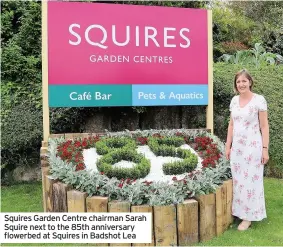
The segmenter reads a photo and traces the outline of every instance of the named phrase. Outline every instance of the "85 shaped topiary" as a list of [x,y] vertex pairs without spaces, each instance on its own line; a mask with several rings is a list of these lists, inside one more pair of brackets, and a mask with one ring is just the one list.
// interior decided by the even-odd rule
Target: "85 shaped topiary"
[[[118,179],[126,179],[124,178],[136,179],[145,177],[150,171],[150,161],[142,155],[137,153],[136,150],[130,150],[125,147],[123,148],[119,148],[113,151],[109,152],[100,159],[98,160],[97,165],[98,170],[103,173],[110,178],[115,177]],[[123,160],[130,161],[135,163],[134,167],[129,168],[113,167],[114,164]]]

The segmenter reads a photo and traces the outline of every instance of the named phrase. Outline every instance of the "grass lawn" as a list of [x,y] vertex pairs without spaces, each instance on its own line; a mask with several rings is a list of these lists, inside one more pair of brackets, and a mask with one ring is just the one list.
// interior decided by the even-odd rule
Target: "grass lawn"
[[[268,218],[259,223],[253,223],[252,227],[248,231],[242,232],[237,231],[237,225],[239,222],[237,221],[221,236],[207,242],[196,244],[196,246],[283,246],[283,180],[268,178],[264,179],[267,214]],[[41,183],[34,183],[32,184],[28,184],[16,185],[8,187],[2,187],[2,196],[1,200],[2,206],[2,212],[43,212],[42,203],[42,192]],[[59,244],[4,244],[1,246],[59,246]],[[60,244],[60,246],[77,246],[80,244]],[[79,245],[82,246],[95,246],[90,244]]]

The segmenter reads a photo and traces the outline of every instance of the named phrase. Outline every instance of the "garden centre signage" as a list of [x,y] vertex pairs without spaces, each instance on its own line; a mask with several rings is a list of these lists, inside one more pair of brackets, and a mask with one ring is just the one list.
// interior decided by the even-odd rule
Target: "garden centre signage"
[[86,3],[78,2],[59,2],[53,1],[48,3],[48,79],[49,107],[117,106],[183,105],[208,105],[208,27],[207,10],[199,9],[177,8],[115,4]]

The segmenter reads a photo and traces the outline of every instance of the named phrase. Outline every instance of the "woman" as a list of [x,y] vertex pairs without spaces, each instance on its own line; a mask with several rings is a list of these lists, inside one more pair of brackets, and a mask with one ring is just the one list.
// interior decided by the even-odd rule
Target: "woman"
[[233,180],[233,195],[232,214],[242,220],[238,227],[238,230],[247,230],[250,226],[252,221],[259,221],[266,218],[266,214],[263,181],[263,176],[264,164],[266,164],[269,158],[268,152],[269,138],[269,129],[267,113],[267,106],[265,98],[261,95],[252,92],[253,80],[249,73],[245,70],[241,70],[235,75],[234,82],[234,89],[239,94],[232,98],[230,106],[231,116],[228,130],[226,146],[226,158],[230,161]]

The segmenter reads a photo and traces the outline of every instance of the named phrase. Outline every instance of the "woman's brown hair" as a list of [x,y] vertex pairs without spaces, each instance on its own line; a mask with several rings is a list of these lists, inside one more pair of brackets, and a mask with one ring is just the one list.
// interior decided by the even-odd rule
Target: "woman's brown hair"
[[251,92],[252,90],[252,88],[254,83],[253,79],[249,73],[246,69],[245,69],[238,71],[235,76],[234,79],[234,90],[237,94],[238,92],[236,83],[239,76],[243,75],[244,76],[248,79],[251,84],[250,87]]

